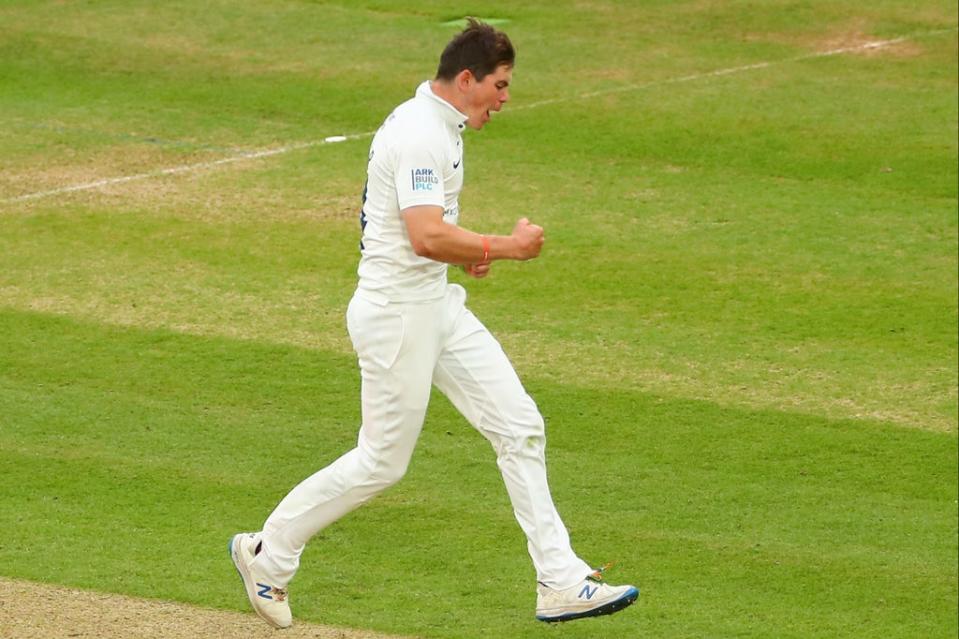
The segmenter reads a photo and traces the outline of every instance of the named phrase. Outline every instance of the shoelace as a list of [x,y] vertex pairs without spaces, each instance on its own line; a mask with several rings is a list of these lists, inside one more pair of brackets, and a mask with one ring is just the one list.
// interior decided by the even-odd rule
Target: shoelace
[[[615,562],[609,562],[593,570],[595,571],[585,577],[586,579],[598,583],[603,583],[604,581],[603,573],[615,565]],[[541,585],[548,588],[543,582],[536,582]]]
[[604,579],[603,573],[614,565],[615,562],[609,562],[595,569],[594,572],[587,576],[587,579],[596,582],[602,582]]

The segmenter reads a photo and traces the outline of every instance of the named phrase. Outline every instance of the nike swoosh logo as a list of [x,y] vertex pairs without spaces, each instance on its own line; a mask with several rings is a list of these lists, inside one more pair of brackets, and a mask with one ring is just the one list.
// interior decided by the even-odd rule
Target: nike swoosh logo
[[453,163],[453,168],[456,169],[458,168],[462,160],[461,158],[461,160]]

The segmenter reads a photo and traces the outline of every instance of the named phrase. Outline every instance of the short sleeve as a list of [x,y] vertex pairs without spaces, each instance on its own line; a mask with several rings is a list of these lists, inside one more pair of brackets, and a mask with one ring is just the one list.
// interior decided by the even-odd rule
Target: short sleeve
[[414,206],[427,205],[445,206],[445,199],[442,156],[439,150],[422,140],[408,140],[395,150],[394,174],[398,205],[400,210]]

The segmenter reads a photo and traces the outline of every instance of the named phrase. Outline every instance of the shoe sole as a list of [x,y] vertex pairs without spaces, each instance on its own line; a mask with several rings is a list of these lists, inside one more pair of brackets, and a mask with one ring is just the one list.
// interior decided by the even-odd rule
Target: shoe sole
[[593,609],[551,617],[537,615],[536,618],[541,621],[548,623],[553,623],[570,621],[583,618],[613,614],[627,607],[636,601],[639,595],[639,591],[635,588],[631,588],[618,599]]
[[231,538],[228,545],[229,552],[234,565],[242,581],[249,600],[254,611],[263,620],[275,628],[281,629],[287,627],[279,625],[261,613],[256,605],[255,598],[256,594],[255,589],[250,587],[253,580],[245,569],[244,563],[238,555],[238,551],[234,551],[234,545],[238,538],[243,536],[245,533],[239,533]]

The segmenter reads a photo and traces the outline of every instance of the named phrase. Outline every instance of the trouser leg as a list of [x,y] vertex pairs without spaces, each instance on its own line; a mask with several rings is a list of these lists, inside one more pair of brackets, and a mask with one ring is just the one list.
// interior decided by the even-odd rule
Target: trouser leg
[[545,461],[545,432],[543,420],[532,398],[527,394],[499,343],[469,310],[462,308],[457,314],[453,329],[437,362],[433,377],[434,383],[469,421],[491,442],[496,452],[498,464],[517,519],[527,538],[529,552],[540,582],[555,588],[566,588],[584,578],[592,569],[572,551],[567,530],[554,505],[548,485]]
[[283,499],[265,523],[262,534],[263,550],[256,560],[283,586],[290,581],[298,568],[300,556],[307,541],[319,531],[395,483],[404,475],[421,429],[429,397],[431,375],[435,362],[435,331],[430,331],[429,313],[422,308],[412,314],[393,306],[382,307],[354,297],[348,312],[348,324],[361,369],[362,425],[355,448],[299,484]]

